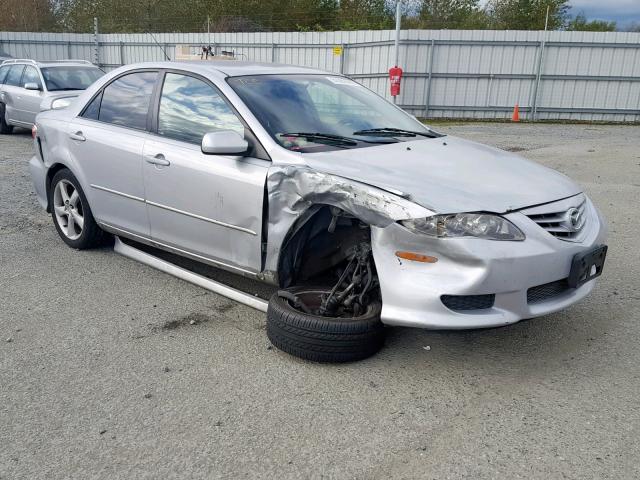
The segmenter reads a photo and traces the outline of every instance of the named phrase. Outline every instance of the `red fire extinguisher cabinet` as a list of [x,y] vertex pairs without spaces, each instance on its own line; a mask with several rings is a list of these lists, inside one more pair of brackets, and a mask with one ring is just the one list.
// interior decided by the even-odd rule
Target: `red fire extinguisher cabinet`
[[403,71],[399,66],[395,66],[389,69],[390,89],[391,96],[398,96],[400,92],[400,88],[402,75]]

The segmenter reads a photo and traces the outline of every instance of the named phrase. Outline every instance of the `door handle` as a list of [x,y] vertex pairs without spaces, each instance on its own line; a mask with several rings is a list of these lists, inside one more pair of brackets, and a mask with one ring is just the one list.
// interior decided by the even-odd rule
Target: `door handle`
[[169,166],[170,162],[165,158],[163,154],[159,153],[155,155],[146,155],[145,158],[146,162],[154,165],[161,166]]
[[69,134],[69,137],[70,139],[82,142],[86,141],[86,139],[81,131],[77,131],[77,132]]

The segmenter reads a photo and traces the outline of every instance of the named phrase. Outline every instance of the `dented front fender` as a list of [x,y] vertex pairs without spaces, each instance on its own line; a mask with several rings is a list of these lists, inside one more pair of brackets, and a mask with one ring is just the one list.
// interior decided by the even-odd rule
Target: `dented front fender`
[[268,206],[268,237],[265,270],[272,273],[277,272],[278,259],[289,232],[297,220],[313,205],[327,205],[337,207],[369,225],[383,228],[399,220],[431,216],[433,212],[404,198],[381,189],[346,178],[317,171],[306,166],[292,165],[273,166],[269,169],[267,180]]

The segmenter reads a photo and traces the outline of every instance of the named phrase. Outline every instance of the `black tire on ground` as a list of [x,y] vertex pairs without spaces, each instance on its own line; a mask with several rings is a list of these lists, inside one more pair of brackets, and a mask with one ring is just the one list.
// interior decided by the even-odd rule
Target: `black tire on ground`
[[4,104],[0,103],[0,134],[8,134],[12,133],[13,129],[13,126],[6,123],[5,115],[5,111],[6,107]]
[[[98,247],[104,245],[109,237],[97,224],[93,216],[87,199],[79,183],[71,171],[65,168],[57,172],[53,177],[49,191],[49,204],[51,207],[51,214],[55,227],[63,241],[71,247],[80,250]],[[63,181],[69,182],[79,195],[79,201],[84,223],[82,230],[78,238],[72,239],[65,234],[58,221],[54,206],[54,194],[57,184]]]
[[[380,320],[381,302],[373,302],[362,316],[351,318],[335,318],[319,316],[304,313],[294,308],[286,299],[282,298],[276,293],[270,298],[267,314],[267,335],[272,344],[280,350],[304,359],[318,362],[335,363],[361,360],[375,354],[383,346],[385,334],[383,325]],[[317,291],[327,291],[323,289],[309,287],[293,287],[285,290],[296,295]]]

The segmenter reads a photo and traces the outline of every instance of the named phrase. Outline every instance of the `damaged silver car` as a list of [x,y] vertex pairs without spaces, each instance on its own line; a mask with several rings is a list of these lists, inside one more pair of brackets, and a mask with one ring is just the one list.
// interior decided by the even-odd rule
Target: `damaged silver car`
[[[501,150],[437,133],[358,83],[343,76],[299,67],[238,62],[160,62],[123,66],[100,79],[67,108],[39,113],[33,132],[36,151],[30,169],[38,199],[51,214],[58,233],[69,246],[80,249],[94,247],[114,235],[116,251],[267,312],[267,333],[275,347],[306,359],[332,362],[357,360],[375,353],[384,343],[384,324],[437,329],[459,329],[501,326],[564,309],[588,295],[602,271],[606,252],[606,225],[600,213],[579,186],[560,173]],[[184,266],[157,252],[250,277],[274,286],[271,299],[255,297]]]

